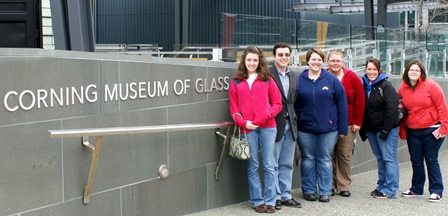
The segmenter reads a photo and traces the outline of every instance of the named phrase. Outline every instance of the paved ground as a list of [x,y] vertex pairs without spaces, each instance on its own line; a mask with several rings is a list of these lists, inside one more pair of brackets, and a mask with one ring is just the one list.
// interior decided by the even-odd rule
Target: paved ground
[[[351,188],[352,196],[348,198],[337,195],[331,198],[330,203],[310,202],[303,199],[300,189],[294,190],[292,196],[297,200],[302,203],[303,207],[299,209],[285,207],[281,210],[277,211],[273,214],[282,215],[328,216],[341,215],[348,216],[363,215],[367,216],[374,215],[386,216],[387,215],[424,215],[428,216],[441,215],[448,215],[448,193],[444,192],[445,197],[439,203],[432,203],[428,202],[429,195],[427,183],[425,186],[425,194],[423,198],[408,198],[400,197],[396,199],[375,199],[369,194],[375,187],[377,179],[377,170],[370,172],[359,174],[352,177],[353,182]],[[193,214],[189,216],[239,215],[237,216],[258,215],[250,206],[249,201]],[[398,194],[410,188],[412,169],[410,163],[405,163],[400,166],[400,187]],[[448,188],[448,151],[440,152],[439,160],[442,172],[445,188]]]

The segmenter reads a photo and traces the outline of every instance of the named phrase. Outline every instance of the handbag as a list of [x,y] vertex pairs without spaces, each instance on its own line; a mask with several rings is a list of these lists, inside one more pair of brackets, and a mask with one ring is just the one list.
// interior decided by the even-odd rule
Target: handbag
[[[246,129],[244,129],[244,137],[241,136],[241,131],[239,127],[235,125],[233,134],[230,141],[230,148],[229,155],[236,159],[245,160],[249,159],[251,156],[248,142],[246,137]],[[238,127],[238,134],[236,131]]]

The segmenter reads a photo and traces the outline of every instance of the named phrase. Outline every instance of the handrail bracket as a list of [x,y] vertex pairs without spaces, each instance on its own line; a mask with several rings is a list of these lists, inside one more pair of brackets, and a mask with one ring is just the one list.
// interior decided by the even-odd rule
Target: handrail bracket
[[82,136],[82,145],[84,145],[84,146],[89,148],[94,151],[95,149],[95,145],[94,147],[91,143],[90,145],[89,138],[88,136]]
[[95,146],[91,145],[88,141],[88,137],[87,136],[83,136],[83,145],[93,150],[92,154],[92,158],[88,179],[87,184],[84,191],[83,198],[83,204],[88,204],[90,200],[90,196],[94,180],[94,177],[96,170],[101,149],[102,144],[103,136],[97,136],[96,138],[96,142]]

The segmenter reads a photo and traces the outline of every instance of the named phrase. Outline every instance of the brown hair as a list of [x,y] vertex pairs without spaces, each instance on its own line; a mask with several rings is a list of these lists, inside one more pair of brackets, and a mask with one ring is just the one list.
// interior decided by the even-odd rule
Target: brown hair
[[412,85],[408,76],[411,66],[416,65],[420,68],[421,72],[421,76],[422,80],[425,80],[426,78],[427,77],[425,68],[423,64],[420,60],[411,60],[406,66],[403,74],[402,77],[403,82],[404,82],[410,86],[412,86]]
[[289,50],[289,52],[291,55],[292,49],[288,44],[284,43],[278,43],[274,45],[273,50],[273,55],[276,56],[276,52],[278,48],[288,48]]
[[308,52],[306,54],[306,62],[308,62],[312,54],[315,53],[319,55],[322,59],[323,62],[325,58],[324,58],[325,56],[323,52],[321,50],[312,48],[313,49],[308,50]]
[[248,72],[245,63],[246,58],[249,53],[257,54],[259,57],[259,63],[257,68],[256,71],[258,74],[259,79],[266,81],[271,77],[271,73],[268,67],[268,65],[267,61],[264,56],[263,51],[259,48],[253,45],[249,45],[251,46],[247,47],[241,57],[239,65],[236,74],[237,78],[235,79],[241,80],[242,78],[247,79],[248,77]]
[[379,60],[374,58],[370,58],[372,59],[368,59],[366,62],[365,68],[366,67],[367,69],[368,64],[371,63],[376,67],[379,73],[382,73],[381,65]]

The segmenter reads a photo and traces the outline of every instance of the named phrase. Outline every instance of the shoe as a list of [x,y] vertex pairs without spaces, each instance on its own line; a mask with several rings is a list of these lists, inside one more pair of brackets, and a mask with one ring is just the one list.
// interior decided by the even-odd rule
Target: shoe
[[388,199],[389,197],[387,195],[380,192],[378,193],[380,194],[376,194],[375,193],[374,198],[379,199]]
[[350,197],[351,195],[350,191],[342,191],[338,194],[344,197]]
[[275,207],[271,205],[267,205],[265,212],[268,213],[275,213]]
[[329,196],[330,195],[320,195],[319,198],[319,202],[329,202],[330,201]]
[[302,206],[300,202],[298,202],[292,198],[289,199],[281,202],[281,203],[286,206],[292,207],[301,208]]
[[275,207],[276,210],[281,210],[282,206],[282,201],[280,200],[276,200]]
[[263,204],[259,205],[258,206],[254,208],[256,212],[261,213],[265,213],[266,211],[265,205]]
[[430,196],[428,201],[431,202],[438,202],[442,200],[442,197],[439,195],[434,193],[433,192]]
[[334,196],[335,194],[335,189],[331,189],[331,191],[330,196]]
[[310,193],[306,193],[305,195],[304,193],[304,199],[308,201],[316,201],[316,198],[314,194]]
[[409,190],[406,191],[401,193],[401,196],[404,197],[421,197],[424,195],[420,195],[416,194],[413,192]]
[[371,196],[380,195],[382,195],[382,193],[376,189],[375,190],[371,192]]

